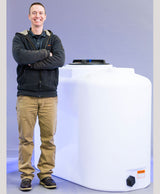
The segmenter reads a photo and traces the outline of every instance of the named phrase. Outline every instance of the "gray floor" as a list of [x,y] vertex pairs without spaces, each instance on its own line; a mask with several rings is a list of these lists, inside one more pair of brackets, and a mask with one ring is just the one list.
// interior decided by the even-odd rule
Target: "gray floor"
[[[40,184],[39,186],[39,180],[36,175],[32,183],[32,190],[28,193],[37,194],[41,194],[45,193],[50,194],[48,193],[63,194],[105,194],[114,194],[114,192],[95,191],[95,190],[88,189],[86,188],[70,182],[53,176],[53,177],[57,184],[57,189],[51,190],[43,188]],[[19,185],[20,181],[19,172],[15,171],[16,172],[11,172],[7,174],[7,194],[21,194],[25,192],[23,192],[19,190]],[[153,194],[153,184],[147,187],[147,188],[129,192],[124,192],[124,194]],[[117,192],[115,193],[118,194],[122,194],[122,191],[121,193]]]

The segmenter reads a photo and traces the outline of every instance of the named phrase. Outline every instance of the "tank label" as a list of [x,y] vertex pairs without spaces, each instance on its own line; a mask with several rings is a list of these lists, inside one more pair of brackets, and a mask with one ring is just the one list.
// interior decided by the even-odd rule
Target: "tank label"
[[146,169],[144,166],[143,168],[131,169],[127,171],[127,176],[131,175],[135,177],[137,179],[144,179],[146,174]]

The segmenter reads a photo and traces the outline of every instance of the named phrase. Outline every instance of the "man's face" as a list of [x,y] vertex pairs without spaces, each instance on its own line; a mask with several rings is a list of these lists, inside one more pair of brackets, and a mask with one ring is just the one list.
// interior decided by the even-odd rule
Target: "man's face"
[[39,27],[43,26],[44,21],[46,20],[46,16],[44,7],[40,5],[33,5],[30,10],[29,16],[28,16],[30,21],[31,21],[32,26],[35,27]]

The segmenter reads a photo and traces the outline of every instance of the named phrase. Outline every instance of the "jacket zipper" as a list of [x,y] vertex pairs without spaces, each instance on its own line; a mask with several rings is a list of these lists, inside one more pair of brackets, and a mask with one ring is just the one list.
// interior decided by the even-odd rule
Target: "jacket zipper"
[[[42,79],[41,70],[39,72],[39,88],[41,88]],[[26,37],[29,42],[30,42],[32,47],[33,47],[34,50],[36,50],[36,48],[34,44],[32,42],[28,37]],[[45,45],[45,50],[47,46],[51,36],[50,35]],[[39,97],[40,97],[40,96],[39,95]]]

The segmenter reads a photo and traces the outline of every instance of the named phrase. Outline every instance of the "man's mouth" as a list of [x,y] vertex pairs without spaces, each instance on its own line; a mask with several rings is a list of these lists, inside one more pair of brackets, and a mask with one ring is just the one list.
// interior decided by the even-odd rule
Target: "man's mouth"
[[33,20],[36,22],[40,22],[42,20],[38,19]]

